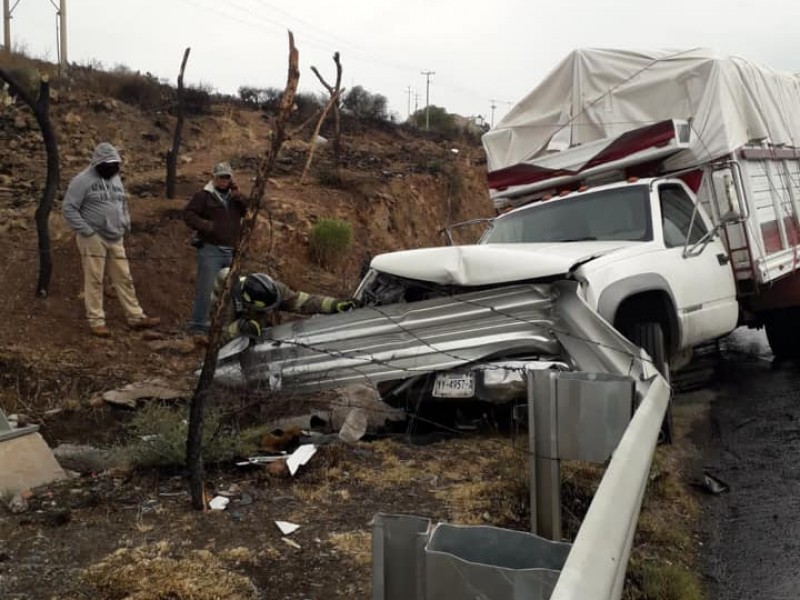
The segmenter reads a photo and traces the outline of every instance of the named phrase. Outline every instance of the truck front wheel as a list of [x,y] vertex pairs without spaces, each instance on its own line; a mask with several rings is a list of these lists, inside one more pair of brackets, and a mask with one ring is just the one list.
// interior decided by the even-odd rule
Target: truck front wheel
[[[626,336],[631,342],[644,349],[650,356],[656,368],[666,380],[670,383],[670,372],[667,349],[664,335],[661,324],[657,322],[633,323],[626,332]],[[672,443],[672,406],[670,397],[660,434],[660,442],[667,443]]]

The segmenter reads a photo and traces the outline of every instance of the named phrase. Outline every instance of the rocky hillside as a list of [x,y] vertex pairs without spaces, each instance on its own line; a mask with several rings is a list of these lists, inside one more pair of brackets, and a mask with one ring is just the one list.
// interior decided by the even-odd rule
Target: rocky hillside
[[[54,270],[50,298],[34,300],[38,255],[33,215],[45,180],[44,147],[33,115],[18,103],[5,104],[0,115],[0,278],[0,304],[8,309],[0,327],[0,345],[42,374],[72,369],[95,376],[114,373],[118,379],[129,379],[131,374],[168,373],[197,363],[189,349],[146,339],[124,328],[116,301],[107,298],[109,324],[116,336],[110,340],[89,339],[83,319],[80,266],[74,242],[60,215],[60,198],[71,177],[85,167],[96,143],[106,140],[118,146],[123,157],[123,178],[132,202],[133,231],[126,241],[140,302],[149,314],[163,318],[162,337],[178,341],[190,309],[194,283],[194,251],[189,244],[189,232],[181,219],[181,210],[190,194],[206,182],[212,164],[220,160],[231,160],[241,187],[248,192],[260,155],[266,146],[270,127],[269,115],[240,103],[213,102],[205,113],[187,118],[179,164],[178,199],[164,198],[164,159],[176,118],[164,110],[148,110],[75,86],[66,91],[54,86],[51,111],[60,149],[61,182],[58,202],[51,218]],[[277,167],[270,180],[250,266],[261,268],[299,289],[345,296],[353,290],[365,258],[384,251],[445,243],[439,229],[446,224],[490,214],[481,149],[475,142],[435,140],[389,124],[373,125],[346,120],[339,163],[334,165],[330,143],[319,147],[307,182],[299,182],[308,152],[311,127],[297,129],[285,145]],[[320,268],[309,259],[308,238],[315,221],[324,217],[342,218],[353,226],[353,242],[346,261],[334,271]]]

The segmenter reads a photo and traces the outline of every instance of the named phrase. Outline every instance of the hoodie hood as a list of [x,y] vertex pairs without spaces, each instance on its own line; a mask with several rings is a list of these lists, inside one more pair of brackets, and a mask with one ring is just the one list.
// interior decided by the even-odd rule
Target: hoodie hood
[[117,149],[111,144],[107,142],[102,142],[96,146],[92,155],[90,166],[93,167],[106,162],[121,162],[121,158]]

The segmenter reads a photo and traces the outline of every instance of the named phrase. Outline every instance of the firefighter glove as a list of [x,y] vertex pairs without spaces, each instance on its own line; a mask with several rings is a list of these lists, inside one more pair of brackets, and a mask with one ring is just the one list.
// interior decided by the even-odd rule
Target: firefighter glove
[[349,300],[347,301],[341,301],[336,303],[335,308],[336,312],[340,313],[349,311],[355,309],[355,302]]
[[260,337],[262,332],[260,324],[255,320],[239,319],[239,334],[245,336],[252,338],[256,338]]

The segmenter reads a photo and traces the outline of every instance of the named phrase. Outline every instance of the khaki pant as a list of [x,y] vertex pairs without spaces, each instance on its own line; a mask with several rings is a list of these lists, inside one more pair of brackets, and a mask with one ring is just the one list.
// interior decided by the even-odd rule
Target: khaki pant
[[84,280],[84,299],[87,317],[90,327],[105,326],[105,316],[103,308],[103,278],[107,266],[109,278],[124,311],[129,323],[143,318],[144,314],[137,299],[123,242],[119,240],[114,242],[108,241],[96,234],[89,237],[77,235],[76,239],[81,258]]

